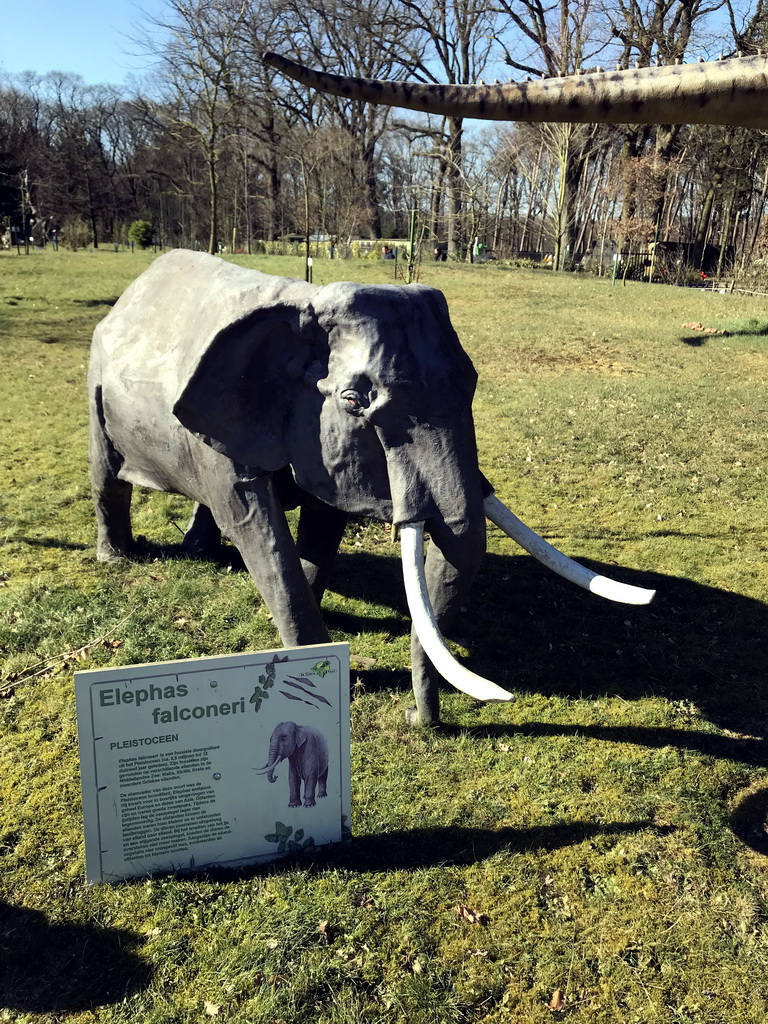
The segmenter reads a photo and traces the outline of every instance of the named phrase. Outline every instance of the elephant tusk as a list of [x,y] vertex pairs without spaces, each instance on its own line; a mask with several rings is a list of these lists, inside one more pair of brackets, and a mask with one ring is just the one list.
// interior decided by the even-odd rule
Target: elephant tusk
[[415,632],[427,655],[439,673],[456,688],[482,702],[498,702],[514,700],[514,695],[464,667],[451,654],[439,630],[428,593],[424,568],[423,545],[423,522],[400,525],[402,567],[407,600]]
[[615,602],[637,605],[648,605],[654,598],[656,591],[621,583],[595,573],[564,555],[524,524],[494,495],[490,495],[484,503],[486,517],[540,562],[566,579],[598,595]]

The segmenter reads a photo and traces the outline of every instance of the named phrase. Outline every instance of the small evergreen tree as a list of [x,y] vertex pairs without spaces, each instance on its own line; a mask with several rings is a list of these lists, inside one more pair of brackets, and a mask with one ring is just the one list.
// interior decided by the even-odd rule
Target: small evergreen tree
[[138,244],[142,249],[146,249],[152,244],[153,232],[153,228],[151,222],[144,220],[134,220],[131,224],[128,230],[128,235],[129,241]]

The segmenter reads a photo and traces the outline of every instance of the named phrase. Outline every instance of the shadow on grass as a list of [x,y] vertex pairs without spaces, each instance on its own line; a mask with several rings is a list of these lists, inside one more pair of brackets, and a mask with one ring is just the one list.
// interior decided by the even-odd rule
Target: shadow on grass
[[0,945],[2,968],[0,975],[0,1007],[13,1011],[44,1014],[73,1013],[102,1005],[120,1002],[127,996],[148,986],[151,980],[151,969],[133,950],[142,942],[138,935],[124,930],[77,924],[51,922],[39,911],[0,902]]
[[649,829],[661,835],[672,830],[670,826],[658,826],[649,821],[599,823],[575,822],[523,829],[507,827],[498,829],[467,828],[454,826],[406,830],[354,838],[351,844],[340,848],[333,858],[334,865],[353,870],[414,870],[439,866],[471,866],[502,852],[516,853],[536,850],[551,851],[577,845],[600,836],[619,837]]
[[101,299],[72,299],[73,304],[86,307],[114,306],[118,300],[118,296]]
[[475,865],[502,852],[553,851],[600,837],[620,837],[649,829],[659,836],[673,831],[672,826],[655,824],[649,820],[628,822],[573,822],[521,829],[508,827],[497,829],[470,828],[458,826],[407,829],[355,837],[348,843],[337,844],[283,858],[264,864],[234,870],[223,868],[208,868],[203,873],[209,880],[225,882],[294,870],[296,866],[305,867],[309,864],[323,868],[339,868],[351,871],[417,871],[434,867]]
[[[762,338],[768,336],[768,323],[762,324],[755,322],[753,326],[748,326],[739,330],[729,330],[725,336],[731,338]],[[681,336],[680,341],[684,344],[690,347],[703,347],[713,337],[723,337],[723,335],[717,335],[698,334],[691,336]]]
[[38,538],[20,536],[14,538],[14,542],[22,543],[34,547],[55,548],[65,550],[88,550],[89,545],[81,543],[63,541],[57,538],[44,537]]
[[740,330],[729,331],[729,336],[734,337],[764,337],[768,336],[768,322],[762,324],[758,321],[755,321]]
[[[368,603],[393,605],[404,617],[363,615],[323,608],[324,620],[330,630],[351,634],[369,632],[404,633],[408,627],[406,620],[409,615],[405,600],[399,559],[385,558],[365,553],[337,556],[331,588],[339,593]],[[135,538],[131,559],[143,563],[192,559],[205,560],[234,572],[247,572],[240,552],[230,544],[220,544],[207,553],[205,559],[192,558],[183,548],[182,544],[158,544],[140,535]]]
[[[752,738],[768,735],[768,689],[764,684],[768,652],[768,606],[752,598],[698,584],[688,579],[640,572],[584,559],[581,563],[596,572],[658,592],[654,602],[646,608],[608,602],[560,579],[527,555],[488,555],[462,614],[448,635],[470,650],[469,667],[512,691],[576,697],[617,696],[629,701],[655,695],[696,708],[715,726]],[[324,612],[330,629],[352,636],[372,632],[400,635],[407,631],[409,619],[399,558],[362,552],[339,554],[329,586],[337,595],[392,611],[368,615],[336,610]],[[181,545],[159,546],[140,539],[136,557],[142,560],[184,558]],[[366,689],[373,690],[393,685],[393,673],[374,668],[361,673]],[[222,546],[218,563],[242,569],[242,560],[235,548]],[[749,763],[766,763],[753,743],[740,747]],[[678,740],[691,735],[680,729]],[[724,739],[722,749],[732,749]]]
[[[470,650],[469,667],[512,691],[576,697],[618,696],[630,701],[653,695],[696,707],[712,724],[749,737],[768,735],[768,689],[764,684],[768,650],[768,607],[763,602],[681,578],[639,572],[583,559],[582,563],[594,571],[641,587],[656,589],[658,595],[649,607],[635,607],[608,602],[556,577],[530,557],[489,555],[467,600],[466,610],[448,634]],[[346,554],[340,556],[330,586],[347,597],[388,605],[408,622],[398,559]],[[359,618],[358,631],[379,627],[379,621]]]
[[464,728],[444,725],[439,728],[446,735],[468,735],[489,738],[509,738],[513,736],[540,737],[570,736],[613,743],[632,744],[655,749],[667,747],[691,750],[716,759],[728,760],[760,767],[768,767],[768,745],[763,740],[755,738],[738,739],[717,734],[691,730],[633,726],[621,727],[572,724],[568,725],[534,722],[528,722],[521,726],[492,725]]
[[730,823],[734,832],[742,841],[756,852],[764,856],[768,855],[768,785],[763,781],[743,792],[737,799],[730,816]]

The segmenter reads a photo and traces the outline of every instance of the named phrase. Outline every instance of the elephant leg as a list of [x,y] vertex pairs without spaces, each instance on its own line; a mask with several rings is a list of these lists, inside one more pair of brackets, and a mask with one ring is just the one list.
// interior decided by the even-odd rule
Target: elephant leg
[[[429,545],[425,568],[428,590],[439,628],[442,632],[449,629],[463,603],[480,566],[485,549],[485,531],[484,523],[479,527],[473,527],[453,533],[446,525],[436,528]],[[411,650],[412,682],[416,705],[405,713],[409,725],[433,726],[440,722],[439,691],[441,677],[424,651],[414,631],[411,633]]]
[[301,777],[298,768],[290,758],[289,763],[289,808],[297,807],[301,806]]
[[318,779],[316,767],[305,773],[303,807],[311,807],[315,806],[315,796]]
[[319,774],[318,781],[317,794],[318,798],[323,798],[327,797],[327,786],[328,766]]
[[89,457],[91,474],[92,494],[97,524],[97,560],[105,562],[117,560],[129,554],[133,544],[130,514],[132,485],[118,478],[117,474],[122,460],[105,433],[100,386],[92,396],[90,418]]
[[302,503],[301,507],[297,537],[297,548],[304,572],[319,607],[329,579],[333,563],[349,517],[346,513],[311,498]]
[[220,488],[211,504],[211,511],[217,524],[239,550],[247,568],[268,607],[285,646],[310,645],[329,642],[329,636],[321,617],[319,609],[304,573],[285,515],[268,476],[236,481],[232,486]]
[[205,505],[196,503],[185,532],[182,547],[185,554],[192,558],[214,559],[220,550],[221,540],[220,531],[209,508]]

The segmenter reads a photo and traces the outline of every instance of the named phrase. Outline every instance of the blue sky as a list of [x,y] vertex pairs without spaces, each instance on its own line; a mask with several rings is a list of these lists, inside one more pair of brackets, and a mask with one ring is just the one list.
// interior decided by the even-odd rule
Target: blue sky
[[[53,70],[78,73],[89,84],[107,83],[121,85],[130,77],[146,74],[151,64],[149,58],[139,56],[131,37],[149,30],[151,16],[162,19],[167,10],[166,0],[0,0],[0,73],[15,74],[29,69],[40,74]],[[714,56],[720,45],[695,51]],[[752,7],[754,0],[744,0],[742,6]]]
[[135,55],[136,47],[128,38],[148,22],[142,11],[161,18],[166,8],[163,0],[0,0],[0,71],[12,74],[27,70],[41,74],[52,70],[74,72],[81,75],[88,84],[111,83],[121,85],[129,75],[141,75],[147,72],[148,60]]

